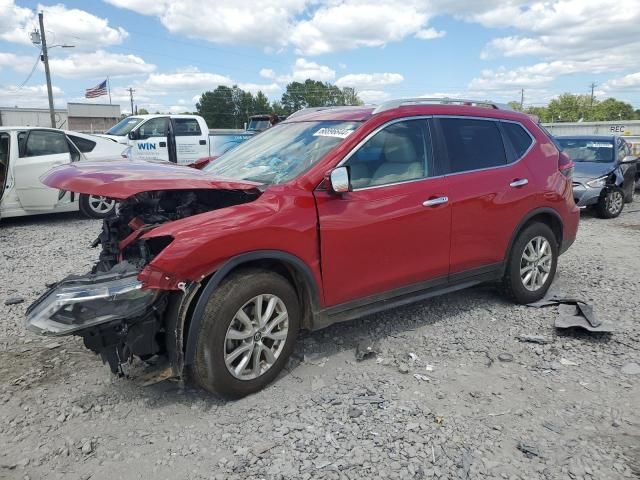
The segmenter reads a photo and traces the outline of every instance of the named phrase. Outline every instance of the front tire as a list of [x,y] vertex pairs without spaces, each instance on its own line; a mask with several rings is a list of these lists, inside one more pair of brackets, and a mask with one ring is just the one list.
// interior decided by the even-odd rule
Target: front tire
[[550,227],[542,223],[534,223],[525,228],[518,236],[511,250],[503,280],[503,285],[508,296],[517,303],[526,304],[535,302],[544,297],[554,279],[557,267],[558,249],[556,237]]
[[293,350],[300,324],[301,310],[295,290],[283,276],[269,271],[253,269],[233,273],[214,290],[205,309],[202,326],[197,339],[195,357],[192,373],[194,381],[205,390],[230,398],[238,398],[259,391],[275,379],[282,369]]
[[79,200],[79,209],[86,217],[97,219],[104,219],[114,214],[116,205],[116,201],[102,196],[81,194]]
[[596,210],[600,218],[609,219],[618,217],[624,208],[624,194],[623,190],[617,187],[610,187],[603,197],[602,196],[596,206]]

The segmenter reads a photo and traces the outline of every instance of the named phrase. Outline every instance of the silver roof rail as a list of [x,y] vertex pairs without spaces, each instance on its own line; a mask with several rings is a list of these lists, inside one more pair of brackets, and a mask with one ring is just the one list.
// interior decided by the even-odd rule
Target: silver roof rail
[[417,98],[410,98],[390,100],[382,103],[373,110],[372,114],[380,113],[397,107],[409,105],[434,104],[459,104],[477,106],[484,106],[501,110],[513,110],[508,105],[502,104],[487,100],[473,100],[444,97],[435,97],[431,98],[427,97],[419,97]]

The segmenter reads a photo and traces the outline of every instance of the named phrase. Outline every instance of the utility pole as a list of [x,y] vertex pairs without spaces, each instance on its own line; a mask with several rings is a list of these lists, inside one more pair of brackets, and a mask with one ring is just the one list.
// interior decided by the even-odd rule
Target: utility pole
[[128,90],[130,94],[131,110],[131,115],[134,115],[134,101],[133,94],[135,91],[134,89],[130,87]]
[[43,12],[39,12],[39,21],[40,31],[42,50],[42,59],[44,63],[47,87],[49,108],[50,114],[51,127],[54,128],[56,127],[55,115],[52,89],[51,78],[48,60],[48,53],[45,35],[44,23],[43,16]]
[[590,103],[590,107],[593,107],[594,99],[594,91],[596,86],[597,86],[596,82],[592,82],[590,85],[591,91]]
[[524,97],[524,90],[522,87],[521,92],[520,109],[522,111],[523,111]]

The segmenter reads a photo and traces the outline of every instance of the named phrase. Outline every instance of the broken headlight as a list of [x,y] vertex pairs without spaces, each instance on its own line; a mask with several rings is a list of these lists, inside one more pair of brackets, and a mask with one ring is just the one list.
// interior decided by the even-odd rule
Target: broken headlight
[[56,336],[65,335],[103,323],[119,319],[133,318],[141,315],[155,300],[158,294],[156,290],[142,289],[142,284],[133,273],[123,276],[119,274],[106,274],[102,276],[69,278],[62,281],[50,289],[27,309],[27,327],[40,334]]
[[607,183],[609,176],[610,175],[606,175],[595,179],[588,182],[586,182],[587,186],[594,188],[600,187],[604,187]]

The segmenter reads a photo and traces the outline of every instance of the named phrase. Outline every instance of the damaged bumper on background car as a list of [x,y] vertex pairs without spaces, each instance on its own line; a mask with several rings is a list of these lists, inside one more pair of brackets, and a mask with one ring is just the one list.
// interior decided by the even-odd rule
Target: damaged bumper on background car
[[198,282],[171,278],[169,274],[154,268],[152,262],[173,240],[172,236],[148,234],[160,225],[195,215],[255,200],[262,194],[254,185],[237,185],[213,181],[201,172],[183,167],[170,167],[166,174],[188,178],[175,178],[168,187],[167,178],[149,179],[136,186],[134,182],[143,176],[145,166],[129,164],[121,179],[113,180],[113,171],[119,172],[118,165],[110,172],[111,191],[105,191],[108,186],[97,181],[103,167],[85,166],[82,173],[69,166],[58,167],[42,178],[44,184],[58,187],[62,184],[70,190],[98,191],[120,200],[116,215],[105,219],[100,235],[92,245],[101,247],[99,258],[89,274],[69,276],[49,287],[27,310],[27,327],[38,334],[52,336],[76,335],[83,338],[85,346],[101,356],[115,374],[125,375],[134,356],[156,366],[157,380],[174,377],[182,377],[184,365],[182,332],[191,303],[200,287]]

